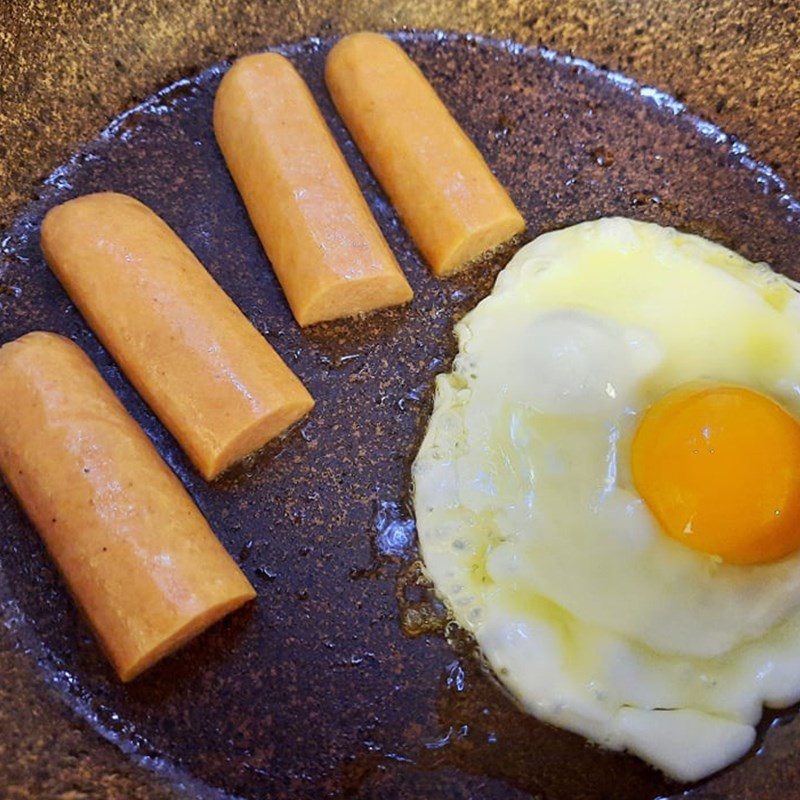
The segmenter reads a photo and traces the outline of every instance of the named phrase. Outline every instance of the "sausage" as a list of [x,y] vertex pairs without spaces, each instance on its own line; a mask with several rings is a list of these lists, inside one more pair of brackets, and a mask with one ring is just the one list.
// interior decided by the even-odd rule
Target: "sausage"
[[413,292],[399,267],[306,84],[287,59],[275,53],[246,56],[236,62],[223,79],[215,97],[214,126],[217,141],[297,322],[303,326],[409,302]]
[[325,79],[337,109],[369,165],[386,192],[425,259],[437,276],[445,276],[524,230],[525,222],[505,190],[491,173],[479,151],[456,122],[425,77],[400,46],[378,33],[357,33],[346,37],[334,46],[327,57]]
[[221,545],[185,489],[79,347],[61,336],[37,331],[0,347],[0,472],[38,530],[65,581],[122,681],[129,681],[223,617],[256,596],[253,587]]
[[132,383],[178,441],[205,478],[209,480],[286,429],[312,409],[313,401],[307,390],[168,225],[144,205],[131,197],[114,193],[98,193],[69,201],[49,211],[42,226],[42,247],[48,263],[82,313]]

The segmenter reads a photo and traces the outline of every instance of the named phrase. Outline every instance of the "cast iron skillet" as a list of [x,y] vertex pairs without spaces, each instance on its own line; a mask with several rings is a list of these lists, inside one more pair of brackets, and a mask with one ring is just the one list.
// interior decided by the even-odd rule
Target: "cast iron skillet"
[[[45,180],[37,198],[19,213],[2,238],[0,342],[39,327],[68,334],[85,348],[188,486],[223,541],[259,588],[259,604],[235,616],[131,686],[119,687],[67,598],[34,533],[4,489],[0,495],[3,638],[10,662],[23,665],[32,699],[50,698],[49,719],[79,718],[80,737],[101,754],[85,775],[45,777],[55,797],[85,782],[90,797],[145,790],[159,782],[144,771],[106,781],[114,752],[97,742],[97,732],[192,797],[445,797],[652,798],[684,791],[631,757],[599,751],[578,738],[524,716],[482,667],[468,641],[450,625],[420,573],[408,500],[408,469],[430,408],[432,377],[447,368],[454,352],[451,324],[488,292],[511,250],[446,283],[432,279],[336,117],[320,80],[329,38],[314,38],[281,48],[307,77],[417,295],[411,307],[360,320],[321,325],[302,333],[295,326],[215,146],[209,120],[213,93],[227,61],[176,83],[118,119]],[[591,217],[618,213],[698,231],[791,273],[800,236],[791,189],[773,170],[753,160],[743,144],[689,114],[679,101],[577,60],[479,36],[398,33],[514,196],[530,224],[529,235]],[[133,193],[166,218],[309,386],[319,405],[310,419],[283,440],[210,486],[203,482],[108,358],[44,266],[38,248],[38,225],[46,208],[77,194],[106,188]],[[767,718],[757,754],[698,789],[698,796],[785,796],[798,781],[790,755],[799,735],[790,713]],[[30,779],[23,792],[47,797]],[[39,749],[39,766],[51,757]]]

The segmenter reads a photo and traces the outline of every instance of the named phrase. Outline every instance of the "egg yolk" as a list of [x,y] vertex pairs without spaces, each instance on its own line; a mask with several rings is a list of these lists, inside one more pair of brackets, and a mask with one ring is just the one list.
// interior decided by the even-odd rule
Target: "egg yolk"
[[720,557],[724,561],[740,565],[774,561],[800,548],[800,423],[769,397],[735,385],[701,388],[681,388],[667,394],[649,408],[639,426],[632,443],[632,470],[635,487],[668,535],[695,550]]

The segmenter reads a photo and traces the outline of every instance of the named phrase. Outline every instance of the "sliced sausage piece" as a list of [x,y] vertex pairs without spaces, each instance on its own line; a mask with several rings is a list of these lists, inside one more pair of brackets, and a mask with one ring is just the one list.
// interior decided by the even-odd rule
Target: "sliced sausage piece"
[[214,129],[221,150],[297,322],[302,326],[409,302],[413,293],[376,223],[347,164],[306,85],[289,61],[276,53],[251,55],[238,60],[224,77],[215,98]]
[[235,462],[284,431],[312,408],[313,400],[302,384],[167,224],[141,202],[122,194],[100,192],[69,201],[49,211],[42,226],[42,247],[48,263],[99,338],[116,359],[122,370],[177,440],[206,479],[211,480]]
[[36,332],[0,347],[0,471],[39,532],[73,596],[85,614],[121,680],[126,682],[256,595],[250,583],[214,535],[198,508],[135,421],[131,418],[80,347],[56,334]]
[[457,123],[416,65],[396,43],[378,33],[355,33],[339,41],[327,56],[325,79],[332,98],[349,131],[398,212],[414,241],[436,275],[444,276],[524,230],[526,224],[505,190],[491,173],[479,151]]

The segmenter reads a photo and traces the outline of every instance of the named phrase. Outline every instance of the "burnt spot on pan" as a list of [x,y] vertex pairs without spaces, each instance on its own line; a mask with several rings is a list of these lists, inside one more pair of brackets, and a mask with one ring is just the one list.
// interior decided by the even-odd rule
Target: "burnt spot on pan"
[[[682,791],[633,757],[603,751],[524,715],[481,664],[470,642],[451,624],[420,569],[409,499],[409,469],[430,411],[434,375],[448,370],[455,351],[452,325],[488,292],[511,251],[500,252],[469,271],[444,281],[433,279],[335,114],[321,78],[329,41],[310,40],[281,49],[305,76],[416,293],[410,307],[299,330],[292,317],[217,149],[211,125],[213,96],[227,62],[168,87],[117,120],[46,181],[38,197],[0,237],[0,342],[39,328],[61,332],[82,345],[191,492],[219,536],[259,590],[259,599],[129,686],[118,684],[66,594],[37,537],[5,489],[0,492],[0,600],[4,623],[63,701],[136,760],[169,775],[195,797],[519,798],[643,800]],[[404,33],[398,36],[508,188],[529,222],[528,237],[586,219],[618,213],[707,235],[793,275],[800,244],[799,206],[779,177],[750,158],[747,149],[667,96],[585,63],[546,51],[466,36]],[[109,189],[133,194],[167,220],[311,390],[318,403],[309,419],[212,484],[205,484],[100,346],[43,262],[37,237],[40,221],[47,208],[82,193]],[[761,762],[769,766],[771,740],[798,743],[797,726],[777,727],[785,715],[765,721]],[[710,797],[723,776],[705,785]]]

